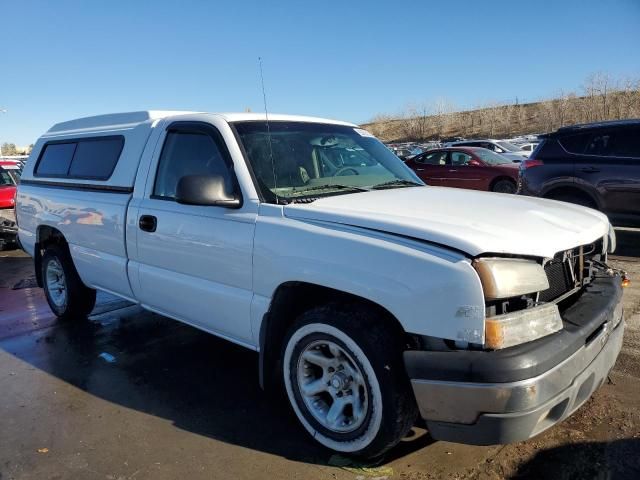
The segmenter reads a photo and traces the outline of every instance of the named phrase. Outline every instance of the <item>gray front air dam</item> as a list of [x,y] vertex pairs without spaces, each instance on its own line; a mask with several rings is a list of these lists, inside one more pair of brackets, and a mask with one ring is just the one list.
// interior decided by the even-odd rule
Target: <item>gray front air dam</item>
[[[547,401],[528,409],[523,408],[507,413],[481,413],[474,424],[466,424],[427,420],[427,428],[434,439],[477,445],[505,444],[529,439],[568,417],[584,403],[605,381],[616,360],[622,346],[624,322],[620,322],[612,333],[602,332],[590,345],[606,342],[605,346],[589,365],[575,376],[568,387],[554,395]],[[466,403],[472,403],[477,410],[492,397],[496,405],[502,403],[510,411],[513,406],[508,398],[518,399],[514,402],[520,406],[527,406],[527,392],[531,394],[537,390],[551,391],[568,369],[560,368],[557,371],[526,381],[503,385],[487,385],[477,388],[461,386],[457,389],[437,389],[440,396],[438,403],[445,401],[452,405],[462,406]],[[434,389],[425,388],[417,381],[412,383],[417,398],[435,400]],[[581,356],[579,351],[575,356]]]
[[[508,351],[452,353],[442,355],[438,352],[405,352],[405,364],[411,380],[417,403],[433,438],[464,443],[484,445],[515,442],[532,437],[565,418],[582,405],[605,380],[617,357],[622,345],[624,326],[622,319],[622,295],[619,277],[601,279],[571,307],[565,311],[565,330],[520,349],[516,347],[513,354]],[[554,347],[557,355],[562,344],[571,353],[549,367],[545,360],[554,357],[549,348]],[[534,375],[521,375],[535,370]],[[579,340],[578,345],[568,339]],[[505,370],[504,365],[515,368]],[[536,368],[546,364],[544,370]]]

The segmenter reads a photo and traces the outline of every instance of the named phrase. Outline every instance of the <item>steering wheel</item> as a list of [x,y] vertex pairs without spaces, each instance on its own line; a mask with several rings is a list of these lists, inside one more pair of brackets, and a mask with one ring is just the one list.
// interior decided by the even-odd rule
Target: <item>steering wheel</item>
[[333,176],[340,176],[344,173],[348,171],[352,171],[354,175],[359,175],[359,173],[355,168],[351,167],[341,167],[335,172]]

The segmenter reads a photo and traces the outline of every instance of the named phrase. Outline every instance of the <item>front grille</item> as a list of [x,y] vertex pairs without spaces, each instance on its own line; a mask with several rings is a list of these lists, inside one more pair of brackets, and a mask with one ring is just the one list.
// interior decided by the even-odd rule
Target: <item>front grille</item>
[[545,271],[550,286],[547,290],[541,291],[538,300],[541,302],[547,302],[557,298],[573,288],[574,288],[574,284],[569,266],[568,261],[561,258],[555,258],[545,265]]
[[546,290],[539,293],[538,302],[546,302],[554,300],[573,289],[581,285],[585,278],[588,280],[590,276],[590,265],[592,260],[600,260],[603,249],[603,240],[601,239],[591,244],[587,245],[556,254],[553,259],[545,264],[544,268],[550,287]]

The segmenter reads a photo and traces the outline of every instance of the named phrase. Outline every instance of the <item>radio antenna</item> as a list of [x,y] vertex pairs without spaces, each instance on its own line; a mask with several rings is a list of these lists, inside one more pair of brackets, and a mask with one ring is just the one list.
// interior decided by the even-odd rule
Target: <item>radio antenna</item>
[[270,125],[269,121],[267,104],[263,73],[262,58],[258,57],[262,91],[266,123],[268,140],[269,145],[270,159],[272,168],[273,180],[274,184],[275,196],[276,204],[278,204],[277,183],[277,178],[275,169],[275,165],[272,146],[272,139],[270,129]]

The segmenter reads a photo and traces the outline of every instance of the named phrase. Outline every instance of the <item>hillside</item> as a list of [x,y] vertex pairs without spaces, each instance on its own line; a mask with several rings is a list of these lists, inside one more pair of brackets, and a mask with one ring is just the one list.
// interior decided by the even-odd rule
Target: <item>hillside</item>
[[581,96],[574,93],[560,94],[555,98],[538,102],[519,104],[489,104],[477,109],[464,111],[456,111],[443,102],[410,107],[399,116],[379,115],[363,126],[385,142],[402,141],[437,140],[442,138],[456,136],[471,138],[477,137],[506,138],[524,134],[550,132],[562,126],[580,123],[627,118],[640,118],[640,81],[614,82],[607,76],[596,75],[587,80]]

